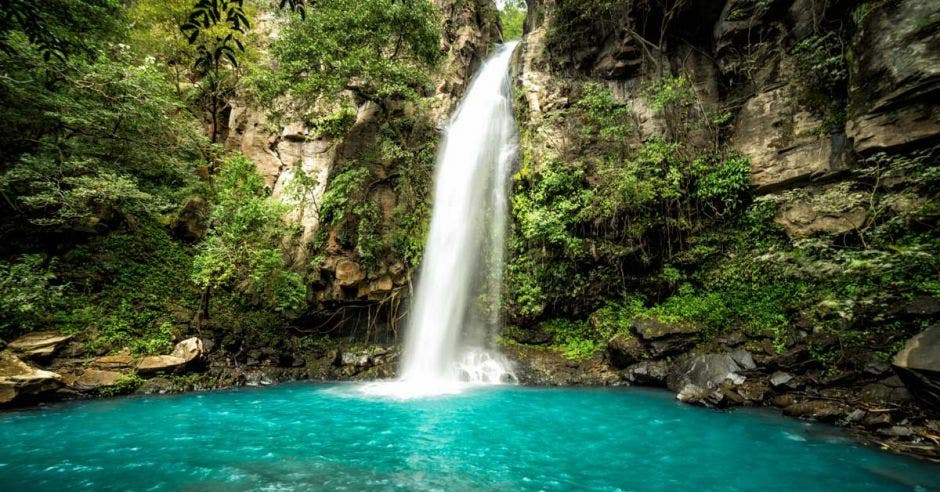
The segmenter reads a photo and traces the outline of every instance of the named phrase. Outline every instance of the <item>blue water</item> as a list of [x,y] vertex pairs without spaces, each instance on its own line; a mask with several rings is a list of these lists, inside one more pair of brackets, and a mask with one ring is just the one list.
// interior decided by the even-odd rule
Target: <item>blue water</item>
[[489,388],[437,399],[398,401],[360,397],[353,385],[290,384],[267,388],[173,396],[120,398],[54,406],[40,410],[0,414],[0,491],[81,489],[98,490],[543,490],[756,490],[845,491],[940,490],[940,467],[855,445],[834,428],[809,425],[761,411],[718,412],[680,404],[668,393],[634,390]]

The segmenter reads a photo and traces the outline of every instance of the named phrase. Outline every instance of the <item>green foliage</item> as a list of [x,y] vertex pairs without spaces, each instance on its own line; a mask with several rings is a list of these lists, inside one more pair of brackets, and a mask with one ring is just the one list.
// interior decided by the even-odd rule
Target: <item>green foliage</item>
[[583,126],[581,130],[581,138],[589,138],[594,135],[598,136],[602,142],[616,145],[623,149],[626,145],[626,139],[633,133],[634,129],[630,119],[632,115],[628,107],[623,103],[615,100],[610,91],[599,83],[589,83],[584,86],[576,107],[582,110],[582,116]]
[[175,241],[160,225],[149,222],[141,225],[137,230],[121,230],[95,237],[89,241],[74,248],[60,258],[60,277],[69,283],[61,309],[56,313],[57,325],[66,332],[82,334],[87,346],[93,353],[116,351],[126,347],[143,354],[168,353],[176,334],[167,317],[169,312],[190,307],[199,294],[188,280],[192,266],[192,254],[187,247]]
[[0,116],[9,124],[0,133],[0,188],[17,214],[39,227],[90,230],[119,221],[134,223],[173,209],[184,194],[192,190],[194,164],[201,142],[196,124],[179,113],[180,104],[157,62],[134,63],[125,48],[117,47],[97,53],[94,59],[76,56],[63,63],[46,64],[36,50],[21,44],[13,54],[0,54],[0,59],[11,76],[0,78]]
[[516,193],[512,199],[513,214],[518,221],[522,236],[528,240],[562,247],[568,254],[577,254],[581,246],[581,240],[570,232],[570,226],[576,222],[577,213],[592,199],[592,192],[585,186],[583,170],[577,169],[561,172],[555,170],[553,166],[538,175],[532,187],[525,193]]
[[691,82],[685,75],[674,77],[666,77],[646,87],[646,95],[650,102],[651,106],[654,110],[661,110],[672,105],[683,105],[692,103],[695,97],[692,91]]
[[120,3],[114,0],[5,0],[0,15],[0,51],[11,55],[20,49],[15,38],[22,36],[40,52],[44,60],[48,62],[53,58],[63,61],[71,54],[82,53],[92,49],[96,41],[113,34],[119,25],[116,21],[121,8]]
[[195,55],[194,67],[197,73],[204,74],[215,71],[226,60],[237,68],[236,49],[240,52],[245,52],[244,37],[251,25],[244,12],[244,0],[198,0],[193,6],[186,21],[179,26],[189,45],[195,46]]
[[316,13],[305,20],[293,18],[270,49],[277,62],[278,70],[259,72],[255,78],[262,100],[269,104],[283,96],[288,95],[296,113],[306,115],[312,112],[321,96],[336,94],[344,90],[351,90],[365,99],[380,100],[388,97],[413,96],[421,92],[421,86],[427,83],[427,71],[435,65],[441,56],[435,10],[428,0],[368,0],[352,3],[342,0],[321,0],[316,3]]
[[800,41],[791,50],[798,74],[804,88],[799,96],[801,104],[815,114],[822,117],[824,121],[818,132],[825,133],[841,128],[845,123],[846,86],[848,78],[848,68],[845,56],[845,45],[837,32],[830,31],[824,33],[812,35]]
[[128,374],[123,374],[111,385],[100,389],[99,392],[101,396],[110,397],[128,394],[132,393],[144,384],[144,380],[135,373],[126,373]]
[[[750,163],[746,157],[732,155],[723,159],[714,156],[702,157],[692,162],[692,170],[697,176],[694,196],[702,200],[703,204],[711,207],[719,215],[730,213],[738,209],[745,201],[749,187],[750,169]],[[719,203],[723,206],[719,211],[715,203]]]
[[206,238],[199,246],[199,252],[194,261],[193,281],[202,289],[229,288],[249,298],[253,302],[278,311],[301,309],[306,303],[306,286],[301,275],[291,270],[282,251],[282,243],[294,233],[284,221],[285,206],[272,198],[254,164],[240,155],[234,155],[223,162],[216,183],[216,197],[212,212],[212,226]]
[[554,341],[554,348],[570,360],[583,360],[589,358],[599,349],[603,346],[603,342],[598,342],[588,323],[563,319],[555,319],[543,322],[543,329],[552,334]]
[[55,280],[54,265],[48,267],[42,255],[26,255],[13,262],[0,261],[0,338],[13,337],[23,332],[41,328],[49,324],[53,319],[52,315],[61,303],[63,287],[54,284]]
[[504,41],[521,39],[523,34],[524,23],[527,13],[527,8],[524,0],[506,0],[502,8],[499,13],[500,23],[502,30],[502,37]]

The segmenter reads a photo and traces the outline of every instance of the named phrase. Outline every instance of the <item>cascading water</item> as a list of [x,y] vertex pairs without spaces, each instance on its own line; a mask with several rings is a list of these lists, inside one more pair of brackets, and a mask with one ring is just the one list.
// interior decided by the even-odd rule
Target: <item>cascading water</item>
[[517,135],[512,109],[509,63],[516,41],[502,46],[483,64],[448,126],[436,166],[433,212],[428,239],[407,330],[400,379],[393,383],[369,385],[368,392],[410,397],[455,392],[466,384],[500,383],[515,379],[504,359],[489,348],[499,321],[500,295],[504,262],[504,244],[508,207],[508,180],[517,150]]

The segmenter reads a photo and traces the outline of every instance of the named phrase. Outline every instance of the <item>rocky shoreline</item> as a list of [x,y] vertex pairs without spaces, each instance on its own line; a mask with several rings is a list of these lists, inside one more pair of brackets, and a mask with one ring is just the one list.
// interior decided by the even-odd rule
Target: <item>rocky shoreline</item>
[[[929,392],[911,381],[930,376],[920,370],[901,367],[905,363],[919,364],[925,347],[932,347],[940,328],[936,325],[911,340],[891,364],[869,356],[856,372],[827,375],[813,361],[807,347],[797,344],[782,353],[771,345],[734,333],[707,344],[700,344],[694,326],[637,319],[631,332],[610,339],[607,349],[582,360],[570,360],[554,347],[503,338],[500,350],[513,361],[520,384],[534,386],[642,386],[672,391],[682,402],[715,408],[746,406],[778,408],[784,415],[844,427],[865,443],[886,450],[940,463],[940,416]],[[83,347],[71,337],[49,331],[24,335],[0,350],[0,408],[20,408],[54,402],[132,394],[165,394],[267,385],[298,380],[327,381],[372,380],[394,378],[398,357],[396,346],[332,347],[298,357],[255,351],[240,363],[234,355],[214,348],[211,340],[192,337],[179,342],[171,354],[141,357],[123,353],[88,359],[77,357]]]

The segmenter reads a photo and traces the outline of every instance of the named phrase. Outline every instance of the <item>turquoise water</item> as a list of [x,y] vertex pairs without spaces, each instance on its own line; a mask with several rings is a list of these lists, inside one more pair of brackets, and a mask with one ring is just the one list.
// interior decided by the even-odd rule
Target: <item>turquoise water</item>
[[680,404],[668,393],[636,390],[489,388],[437,399],[398,401],[359,397],[354,385],[289,384],[266,388],[174,396],[121,398],[54,406],[40,410],[0,414],[0,491],[81,489],[98,490],[521,490],[800,490],[851,491],[940,490],[940,467],[854,445],[832,427],[812,426],[762,411],[717,412]]

